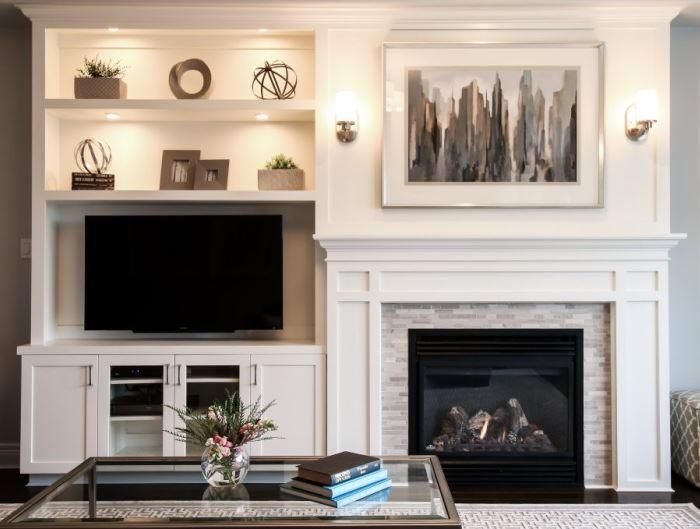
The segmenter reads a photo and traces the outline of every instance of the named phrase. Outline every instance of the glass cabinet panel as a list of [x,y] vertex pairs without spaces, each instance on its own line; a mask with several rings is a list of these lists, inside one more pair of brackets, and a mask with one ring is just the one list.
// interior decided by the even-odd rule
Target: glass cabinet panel
[[163,435],[164,369],[162,365],[149,366],[137,365],[112,365],[110,370],[109,427],[109,456],[156,456],[163,454]]
[[[249,355],[218,355],[214,358],[202,355],[181,355],[176,357],[176,365],[175,398],[176,406],[180,408],[185,407],[204,413],[213,402],[226,399],[227,394],[238,393],[245,403],[249,402],[250,393],[249,376],[250,366]],[[175,442],[174,455],[200,456],[204,447],[187,443]],[[175,418],[175,427],[181,426],[179,419]]]

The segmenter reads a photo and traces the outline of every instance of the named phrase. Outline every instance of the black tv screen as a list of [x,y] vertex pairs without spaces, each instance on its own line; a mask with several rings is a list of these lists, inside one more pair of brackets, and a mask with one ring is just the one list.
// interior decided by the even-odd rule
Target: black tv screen
[[130,330],[136,332],[229,332],[252,329],[281,329],[283,325],[282,298],[282,217],[278,215],[229,215],[225,216],[85,216],[85,309],[84,326],[86,330]]

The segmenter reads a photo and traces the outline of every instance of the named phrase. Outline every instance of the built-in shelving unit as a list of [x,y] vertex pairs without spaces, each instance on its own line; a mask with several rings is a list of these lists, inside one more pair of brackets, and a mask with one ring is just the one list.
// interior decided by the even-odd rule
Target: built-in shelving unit
[[[319,288],[323,288],[322,263],[315,241],[316,181],[317,155],[327,148],[317,136],[316,32],[307,30],[212,29],[204,26],[187,29],[163,29],[161,21],[151,21],[157,28],[93,28],[81,17],[54,29],[51,18],[33,21],[33,122],[32,343],[19,347],[23,369],[22,472],[60,474],[89,456],[200,455],[163,433],[177,426],[178,417],[168,406],[202,409],[229,392],[238,392],[245,401],[279,401],[270,417],[283,426],[285,440],[260,442],[256,455],[322,455],[325,451],[325,363]],[[84,231],[86,215],[134,215],[273,214],[283,217],[283,330],[209,335],[141,335],[125,331],[84,331]],[[159,190],[163,150],[200,150],[202,159],[229,159],[227,190]],[[126,64],[127,99],[74,99],[72,78],[86,56]],[[73,156],[76,145],[85,138],[98,138],[111,146],[115,191],[71,191],[71,173],[78,170]],[[296,97],[288,100],[257,100],[251,90],[252,70],[268,61],[282,60],[293,66],[298,76]],[[177,100],[170,91],[168,77],[173,64],[192,57],[201,58],[212,70],[212,89],[205,99]],[[304,190],[259,191],[256,171],[278,152],[292,157],[305,172]],[[75,410],[86,410],[69,424],[49,411],[56,398]],[[51,432],[52,442],[43,446],[36,424]],[[196,91],[197,81],[183,77],[185,90]]]

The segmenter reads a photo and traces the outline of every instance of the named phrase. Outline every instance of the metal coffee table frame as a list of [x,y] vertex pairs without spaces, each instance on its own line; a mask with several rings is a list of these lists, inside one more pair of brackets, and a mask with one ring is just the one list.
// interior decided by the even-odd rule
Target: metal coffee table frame
[[[87,479],[89,518],[95,518],[97,499],[97,466],[140,465],[199,465],[199,458],[185,457],[94,457],[86,460],[28,501],[0,522],[0,528],[4,529],[24,527],[39,529],[102,529],[106,527],[138,529],[184,528],[219,529],[223,527],[234,527],[280,529],[287,529],[291,527],[307,527],[317,529],[322,527],[353,528],[364,527],[402,529],[428,528],[435,529],[455,529],[461,527],[459,516],[437,456],[392,456],[381,458],[386,462],[424,462],[430,465],[447,517],[441,519],[411,518],[394,519],[358,518],[346,519],[284,519],[264,518],[252,520],[236,520],[224,519],[220,521],[208,519],[203,521],[155,519],[151,521],[128,520],[100,521],[85,520],[67,521],[62,520],[29,522],[21,521],[24,515],[69,488],[83,474]],[[311,457],[252,457],[251,464],[298,464],[317,458]]]

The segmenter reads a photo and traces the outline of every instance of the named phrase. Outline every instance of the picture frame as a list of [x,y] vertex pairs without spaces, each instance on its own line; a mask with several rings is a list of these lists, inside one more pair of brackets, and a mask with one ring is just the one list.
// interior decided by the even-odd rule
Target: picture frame
[[386,208],[405,207],[470,208],[604,208],[604,44],[599,42],[530,44],[416,43],[386,42],[383,46],[383,101],[382,206]]
[[160,190],[190,190],[194,189],[195,177],[197,164],[200,157],[201,151],[197,150],[163,150],[160,183]]
[[215,160],[199,160],[196,168],[194,190],[227,190],[229,159],[217,159]]

